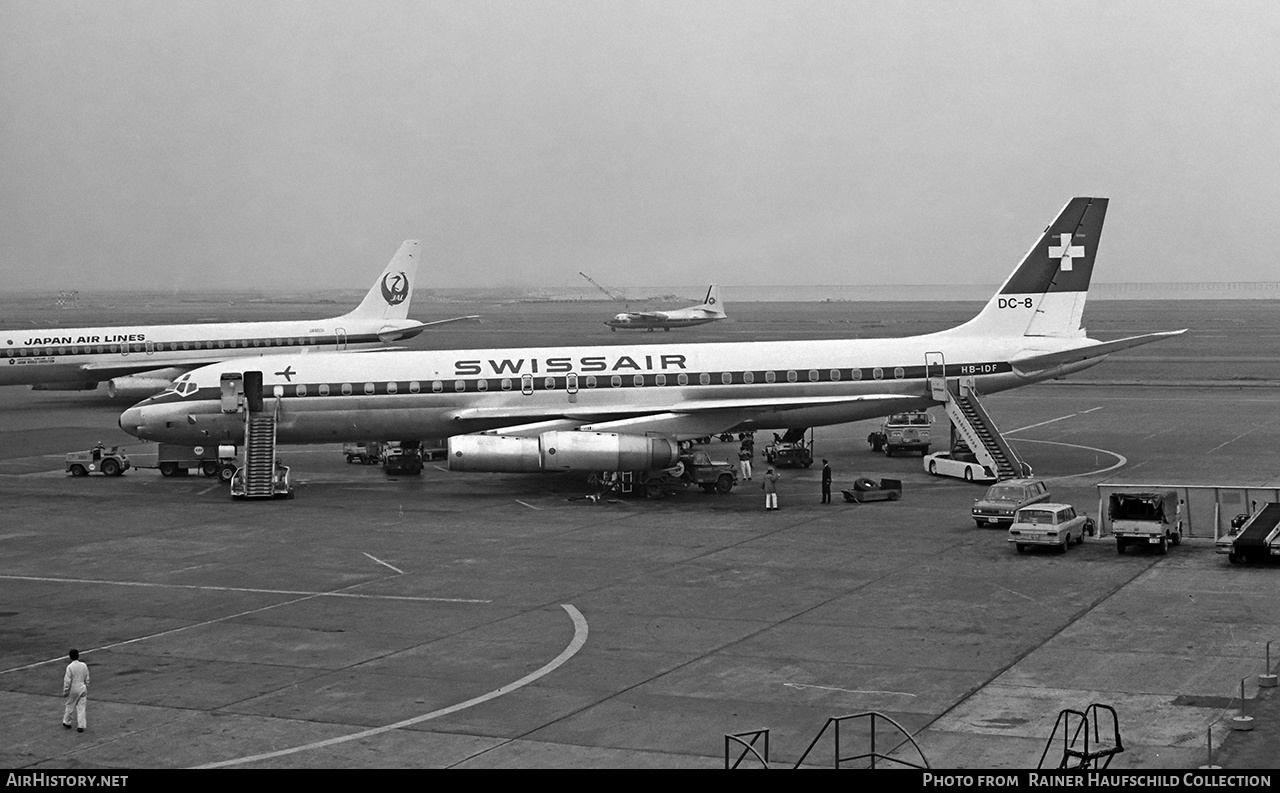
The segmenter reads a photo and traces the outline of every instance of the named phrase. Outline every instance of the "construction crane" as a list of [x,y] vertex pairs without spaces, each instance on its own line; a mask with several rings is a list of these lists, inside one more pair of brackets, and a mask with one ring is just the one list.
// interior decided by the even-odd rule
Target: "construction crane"
[[602,286],[586,274],[580,271],[580,275],[611,299],[617,302],[627,303],[626,299],[622,294],[606,288]]

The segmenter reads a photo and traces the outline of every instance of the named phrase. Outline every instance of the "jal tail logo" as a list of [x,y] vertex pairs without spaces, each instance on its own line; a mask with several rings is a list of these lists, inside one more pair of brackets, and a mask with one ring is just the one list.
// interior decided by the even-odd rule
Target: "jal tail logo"
[[386,273],[382,280],[381,285],[382,294],[387,304],[393,306],[401,304],[409,297],[409,281],[404,272]]

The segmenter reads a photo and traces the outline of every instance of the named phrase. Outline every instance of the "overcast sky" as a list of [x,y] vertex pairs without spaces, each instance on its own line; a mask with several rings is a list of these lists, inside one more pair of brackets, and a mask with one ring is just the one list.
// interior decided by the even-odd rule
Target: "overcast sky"
[[1280,219],[1280,3],[1259,2],[1041,2],[547,1],[347,2],[3,0],[0,4],[0,277],[9,289],[363,288],[407,237],[424,239],[424,287],[585,285],[578,270],[611,287],[699,284],[999,283],[1071,195],[1112,198],[1095,276],[1098,281],[1279,280],[1275,228]]

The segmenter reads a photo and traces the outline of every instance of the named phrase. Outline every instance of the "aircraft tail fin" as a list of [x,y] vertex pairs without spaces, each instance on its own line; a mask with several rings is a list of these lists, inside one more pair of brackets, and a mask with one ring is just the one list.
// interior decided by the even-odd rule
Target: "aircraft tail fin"
[[725,312],[723,306],[719,293],[719,288],[717,284],[712,284],[709,287],[704,303],[699,307],[721,317],[725,316]]
[[407,319],[412,294],[412,290],[420,258],[420,240],[405,240],[358,307],[342,317],[343,319],[392,321]]
[[1069,201],[1056,218],[1044,231],[997,293],[974,319],[957,329],[965,332],[1004,336],[1083,337],[1084,331],[1080,324],[1108,202],[1108,198],[1076,197]]

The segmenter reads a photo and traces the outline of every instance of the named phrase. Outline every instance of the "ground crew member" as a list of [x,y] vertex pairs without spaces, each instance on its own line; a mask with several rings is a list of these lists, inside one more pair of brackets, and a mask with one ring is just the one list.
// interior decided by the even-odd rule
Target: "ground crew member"
[[748,480],[752,480],[752,463],[753,451],[748,445],[747,441],[743,441],[740,447],[739,455],[740,471],[740,479]]
[[831,504],[831,493],[832,471],[827,459],[823,459],[822,481],[822,498],[821,503],[826,504]]
[[67,665],[64,677],[63,694],[66,698],[63,721],[63,726],[70,730],[73,711],[75,715],[77,731],[84,732],[86,727],[87,686],[89,682],[89,670],[85,663],[78,660],[79,656],[78,650],[72,648],[69,652],[70,663]]
[[761,486],[765,493],[765,506],[766,510],[778,510],[776,484],[780,477],[775,473],[773,468],[769,467],[763,481]]

